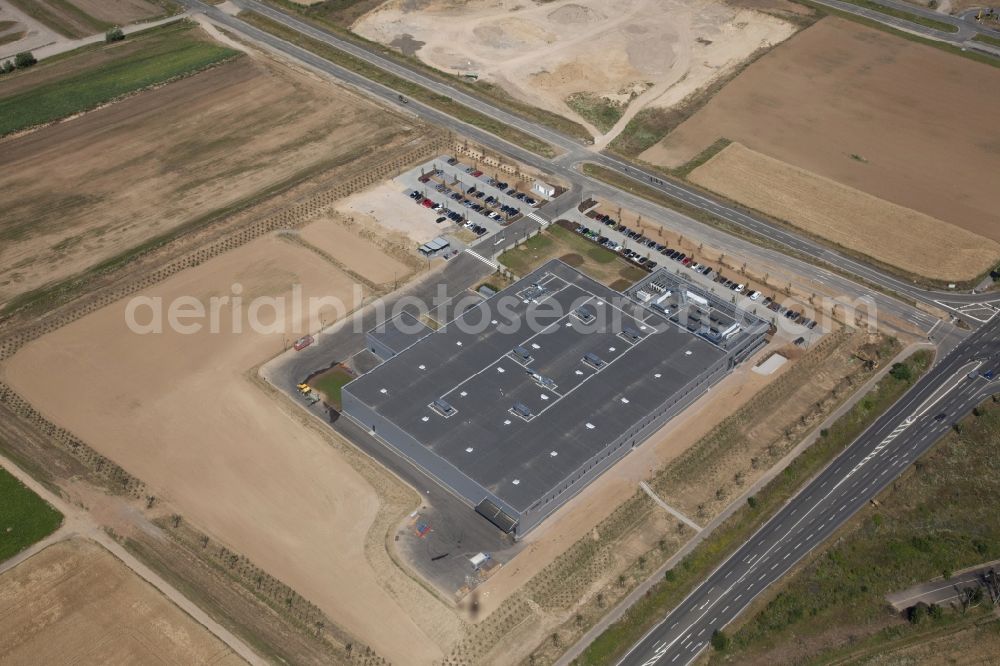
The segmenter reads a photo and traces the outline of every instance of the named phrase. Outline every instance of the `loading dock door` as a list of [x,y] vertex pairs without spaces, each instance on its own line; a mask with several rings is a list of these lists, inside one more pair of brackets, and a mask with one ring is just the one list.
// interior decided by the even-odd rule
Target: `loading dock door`
[[483,499],[476,507],[476,512],[483,516],[493,524],[505,533],[511,533],[517,525],[517,519],[512,517],[489,499]]

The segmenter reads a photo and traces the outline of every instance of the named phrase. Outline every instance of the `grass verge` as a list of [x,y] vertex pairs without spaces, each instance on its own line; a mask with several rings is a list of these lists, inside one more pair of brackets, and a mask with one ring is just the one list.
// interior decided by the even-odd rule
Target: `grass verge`
[[603,133],[610,131],[622,116],[625,110],[625,106],[598,95],[587,92],[578,92],[567,97],[565,103],[578,114],[592,124]]
[[814,444],[806,449],[756,495],[752,504],[741,507],[679,563],[620,619],[599,636],[574,663],[582,665],[596,665],[612,663],[686,596],[689,592],[784,504],[797,490],[843,450],[900,397],[929,367],[932,357],[930,352],[919,351],[902,363],[910,369],[909,379],[900,379],[888,374],[863,398],[834,423]]
[[330,370],[310,379],[309,382],[310,387],[321,392],[325,396],[327,403],[334,407],[337,411],[341,411],[341,391],[344,385],[355,379],[355,376],[342,366],[336,366]]
[[541,156],[550,158],[556,155],[555,149],[543,141],[465,106],[446,96],[440,95],[316,39],[312,38],[252,11],[244,11],[239,14],[239,18],[256,27],[284,40],[307,50],[335,64],[374,81],[458,119]]
[[977,34],[973,37],[973,41],[977,41],[994,46],[1000,47],[1000,37],[994,37],[989,35],[981,34]]
[[63,515],[29,489],[5,469],[0,468],[0,563],[6,560],[55,531],[62,524]]
[[363,14],[382,3],[374,0],[327,2],[305,5],[287,0],[264,0],[265,3],[287,11],[334,34],[339,37],[436,80],[443,82],[482,99],[504,110],[536,122],[565,135],[590,144],[594,139],[587,129],[580,124],[556,113],[527,104],[514,98],[502,88],[491,83],[479,80],[471,81],[466,77],[451,75],[427,65],[415,57],[405,55],[394,49],[362,37],[350,31],[349,27]]
[[623,261],[617,254],[586,239],[570,230],[556,224],[549,227],[544,232],[536,234],[523,243],[502,253],[498,261],[518,276],[524,276],[550,259],[559,258],[596,280],[606,284],[613,284],[624,279],[629,286],[647,274],[643,269]]
[[932,19],[867,0],[842,0],[845,2],[870,10],[896,18],[902,19],[912,23],[920,25],[943,32],[950,33],[959,31],[957,26]]
[[[861,653],[874,654],[910,644],[923,635],[930,636],[976,616],[974,605],[950,610],[945,606],[907,622],[887,604],[883,596],[967,567],[1000,558],[1000,514],[995,509],[995,498],[1000,491],[1000,477],[995,452],[1000,436],[1000,404],[990,399],[961,421],[915,464],[913,468],[877,498],[878,506],[868,506],[845,527],[827,549],[818,552],[779,591],[737,630],[726,655],[715,655],[716,662],[749,660],[780,644],[796,643],[802,653],[787,657],[799,663],[845,659]],[[818,640],[833,631],[852,635],[848,644]],[[988,595],[979,608],[990,606]]]
[[[191,74],[238,55],[237,51],[198,39],[192,29],[195,24],[184,20],[146,32],[138,40],[142,47],[138,49],[116,49],[123,55],[94,68],[50,81],[16,94],[4,96],[0,86],[0,136],[41,125],[85,111],[140,90]],[[18,76],[31,76],[35,70],[28,70]],[[114,52],[116,45],[108,45],[108,49]]]

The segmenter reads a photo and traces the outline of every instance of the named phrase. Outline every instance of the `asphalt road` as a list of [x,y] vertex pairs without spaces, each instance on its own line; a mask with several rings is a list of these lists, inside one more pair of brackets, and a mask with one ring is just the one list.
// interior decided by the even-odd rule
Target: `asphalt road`
[[970,335],[932,369],[904,396],[736,551],[620,660],[620,666],[646,666],[691,663],[708,645],[713,632],[735,619],[755,598],[845,523],[850,517],[903,472],[957,421],[987,396],[1000,389],[1000,383],[966,377],[970,369],[1000,369],[1000,321],[995,320]]
[[[233,0],[237,6],[255,11],[273,20],[439,94],[450,97],[466,106],[547,142],[563,153],[552,160],[541,157],[413,100],[403,108],[431,122],[467,136],[487,147],[506,154],[524,163],[554,174],[568,182],[577,194],[584,191],[617,200],[638,199],[581,173],[580,166],[590,161],[650,186],[679,201],[746,229],[776,244],[860,278],[887,292],[900,294],[916,301],[948,309],[960,304],[990,301],[1000,304],[1000,296],[986,297],[982,295],[924,290],[906,281],[884,274],[880,270],[774,225],[763,219],[743,212],[723,200],[697,191],[683,184],[666,180],[617,158],[595,152],[578,141],[533,122],[497,108],[490,103],[311,25],[287,13],[252,0]],[[398,105],[398,93],[269,34],[198,0],[180,0],[188,9],[203,13],[215,22],[244,35],[254,41],[326,73],[389,103]],[[871,295],[885,311],[901,313],[914,310],[910,305],[829,271],[823,271],[834,286],[851,299]],[[702,232],[712,227],[644,200],[644,207],[655,209],[659,218],[683,220],[685,224]],[[816,271],[813,265],[775,253],[785,263],[807,272]],[[934,320],[928,316],[921,324],[929,328]],[[914,31],[928,30],[914,26]]]
[[965,588],[978,586],[984,584],[986,574],[990,571],[1000,571],[1000,561],[994,561],[953,575],[947,579],[940,578],[916,585],[908,589],[886,595],[886,599],[898,612],[922,602],[929,605],[934,603],[946,606],[958,600]]

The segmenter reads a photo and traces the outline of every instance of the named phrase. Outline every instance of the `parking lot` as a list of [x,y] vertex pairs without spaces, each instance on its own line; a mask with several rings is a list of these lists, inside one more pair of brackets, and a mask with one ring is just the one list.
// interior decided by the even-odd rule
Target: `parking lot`
[[500,231],[513,222],[527,215],[548,201],[535,192],[526,191],[523,184],[517,185],[504,174],[488,172],[450,156],[441,156],[401,175],[396,179],[407,188],[403,194],[413,200],[415,206],[424,209],[420,213],[432,217],[441,227],[442,233],[455,235],[452,240],[460,243],[469,238],[467,234],[459,234],[459,230],[465,229],[479,239]]
[[704,286],[713,293],[728,296],[738,306],[757,313],[774,323],[791,324],[792,328],[785,329],[804,337],[803,343],[822,334],[817,322],[805,316],[795,305],[775,300],[747,284],[721,275],[708,265],[704,265],[683,251],[651,238],[619,222],[611,216],[598,212],[597,207],[584,213],[574,209],[566,212],[563,217],[575,225],[574,231],[596,243],[617,253],[630,262],[649,271],[664,267],[680,273]]

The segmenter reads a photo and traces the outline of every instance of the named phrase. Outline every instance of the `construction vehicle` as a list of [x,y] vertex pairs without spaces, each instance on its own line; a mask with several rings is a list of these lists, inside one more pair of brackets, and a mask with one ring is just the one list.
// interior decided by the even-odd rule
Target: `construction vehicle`
[[853,355],[856,358],[865,364],[866,369],[871,370],[877,369],[879,366],[879,360],[877,352],[877,346],[872,343],[867,343],[861,346]]
[[297,384],[297,388],[301,393],[306,394],[310,393],[312,389],[308,385],[304,383],[299,383],[301,384]]

